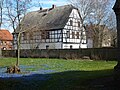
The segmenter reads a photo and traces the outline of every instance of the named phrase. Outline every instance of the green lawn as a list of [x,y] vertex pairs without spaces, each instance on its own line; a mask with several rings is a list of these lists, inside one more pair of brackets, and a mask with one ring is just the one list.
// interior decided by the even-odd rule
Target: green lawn
[[[50,75],[50,79],[42,83],[42,86],[37,85],[37,90],[38,88],[42,90],[87,90],[89,85],[88,84],[89,81],[94,79],[99,78],[107,77],[112,75],[114,66],[118,63],[115,61],[99,61],[81,60],[70,60],[58,59],[34,58],[21,58],[20,61],[20,65],[30,66],[34,66],[26,69],[30,70],[35,71],[42,69],[43,70],[53,70],[55,71],[46,75]],[[0,61],[0,67],[4,67],[8,66],[13,65],[15,64],[16,60],[15,58],[1,58]],[[39,84],[39,82],[34,82],[37,84]]]
[[[55,59],[39,58],[21,58],[20,61],[20,65],[34,66],[36,71],[38,69],[39,69],[43,68],[41,69],[50,70],[54,70],[58,72],[69,71],[77,70],[78,71],[93,71],[113,69],[116,64],[116,61],[98,61],[82,60],[69,60],[59,59]],[[3,66],[7,66],[14,65],[16,61],[16,58],[1,58],[0,60],[0,64],[1,68]]]

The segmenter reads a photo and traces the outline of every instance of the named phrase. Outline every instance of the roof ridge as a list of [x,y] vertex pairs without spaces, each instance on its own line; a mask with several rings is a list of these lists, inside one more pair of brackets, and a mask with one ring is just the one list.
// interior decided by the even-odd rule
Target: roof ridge
[[[75,7],[73,5],[69,4],[68,5],[60,6],[53,8],[55,9],[50,10],[50,8],[41,10],[41,11],[39,10],[30,12],[25,15],[25,18],[20,22],[25,25],[23,26],[25,30],[26,29],[31,28],[31,27],[36,25],[37,26],[36,31],[37,29],[40,30],[44,30],[57,29],[64,28],[65,25],[68,20],[69,16],[71,12]],[[29,27],[28,27],[28,25],[29,23]],[[17,31],[19,31],[18,28]],[[43,12],[44,11],[46,12]],[[48,22],[50,23],[47,23]]]
[[[59,8],[69,6],[76,8],[71,4],[66,4],[68,5],[56,6],[56,7],[52,9],[52,7],[48,8],[45,8],[41,10],[31,11],[32,12],[41,12],[39,13],[49,11],[55,9],[55,8]],[[29,13],[30,13],[30,12],[29,11]]]

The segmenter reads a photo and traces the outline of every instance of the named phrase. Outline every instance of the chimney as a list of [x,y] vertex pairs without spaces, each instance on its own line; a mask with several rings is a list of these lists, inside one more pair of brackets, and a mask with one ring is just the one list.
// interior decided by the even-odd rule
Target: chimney
[[53,4],[52,6],[52,10],[53,9],[57,6]]
[[40,7],[40,12],[42,9],[42,7]]

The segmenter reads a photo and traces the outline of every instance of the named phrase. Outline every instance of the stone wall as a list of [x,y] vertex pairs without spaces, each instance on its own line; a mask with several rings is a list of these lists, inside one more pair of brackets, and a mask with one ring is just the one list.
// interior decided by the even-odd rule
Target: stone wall
[[[117,59],[117,55],[116,53],[117,49],[115,48],[93,48],[95,49],[91,48],[92,49],[88,48],[90,49],[35,49],[27,50],[29,49],[23,50],[21,50],[20,55],[21,57],[26,58],[30,57],[33,58],[57,58],[72,59],[76,59],[85,58],[89,58],[93,60],[115,60]],[[2,52],[2,56],[7,57],[16,57],[16,51],[14,50],[3,50]]]

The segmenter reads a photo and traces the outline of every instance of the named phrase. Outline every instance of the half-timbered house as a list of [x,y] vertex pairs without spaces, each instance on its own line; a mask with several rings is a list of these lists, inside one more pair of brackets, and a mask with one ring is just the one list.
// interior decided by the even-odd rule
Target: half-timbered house
[[46,9],[39,8],[41,9],[37,11],[30,12],[27,14],[25,16],[21,22],[21,30],[23,31],[19,31],[19,29],[16,29],[16,31],[14,34],[14,40],[15,38],[15,33],[17,33],[22,32],[21,39],[21,48],[24,49],[36,49],[34,48],[43,49],[67,49],[74,48],[72,49],[83,48],[87,48],[86,35],[85,29],[83,25],[82,24],[82,20],[78,9],[71,5],[68,5],[56,7],[57,6],[53,5],[52,8]]

